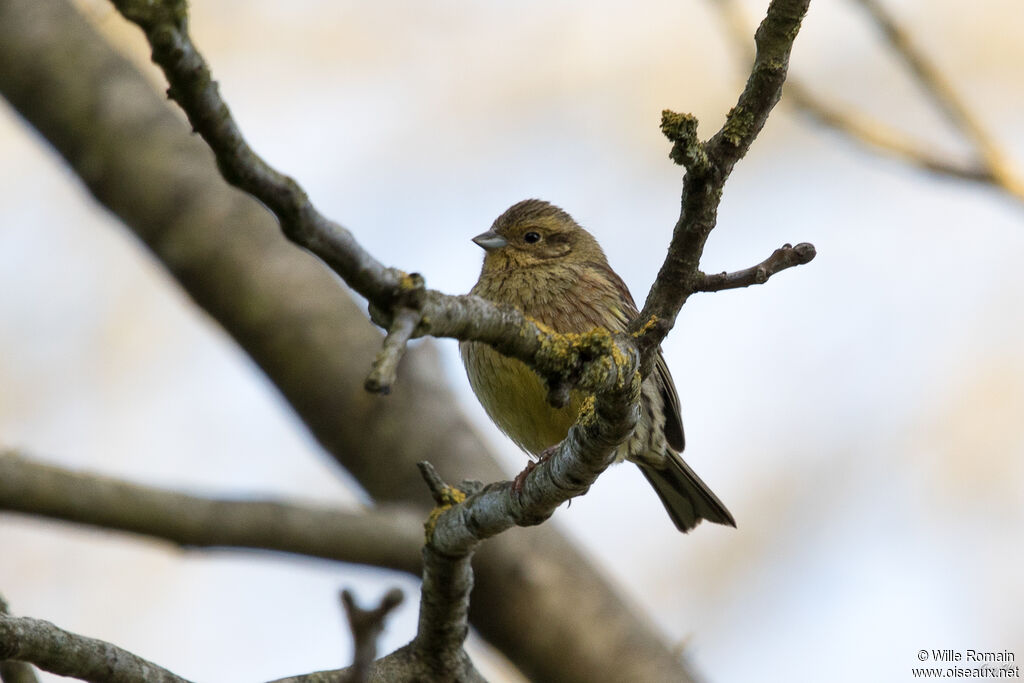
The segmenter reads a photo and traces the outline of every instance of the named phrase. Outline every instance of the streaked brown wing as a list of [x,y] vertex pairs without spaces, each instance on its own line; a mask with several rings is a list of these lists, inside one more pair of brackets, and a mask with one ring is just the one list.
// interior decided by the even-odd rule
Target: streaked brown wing
[[[665,416],[665,435],[668,443],[677,453],[684,450],[685,440],[681,417],[680,403],[673,379],[663,355],[659,348],[653,374],[663,401]],[[624,304],[622,308],[625,315],[625,322],[636,317],[639,312],[628,288],[618,275],[606,264],[588,264],[600,270],[612,285]]]
[[677,452],[682,452],[685,446],[685,440],[681,417],[680,403],[673,379],[660,348],[655,363],[654,373],[657,379],[659,390],[664,402],[665,414],[665,434],[667,442]]

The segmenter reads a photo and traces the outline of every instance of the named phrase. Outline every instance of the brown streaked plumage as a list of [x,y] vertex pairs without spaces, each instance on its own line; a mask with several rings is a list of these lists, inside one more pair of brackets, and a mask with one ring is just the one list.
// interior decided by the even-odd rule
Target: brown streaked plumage
[[[490,229],[473,240],[487,251],[480,277],[471,293],[497,303],[513,305],[528,316],[562,333],[580,333],[599,327],[621,332],[638,311],[627,287],[609,265],[598,242],[562,209],[540,200],[532,199],[516,203],[496,220]],[[616,456],[636,463],[657,493],[677,528],[686,533],[702,520],[735,526],[732,516],[715,495],[679,456],[684,440],[677,393],[660,349],[652,372],[642,385],[641,414],[637,427]],[[547,393],[540,378],[520,361],[504,357],[483,343],[461,342],[460,351],[473,390],[496,425],[523,449],[535,457],[564,438],[577,417],[584,395],[573,391],[568,405],[558,410],[546,402]]]

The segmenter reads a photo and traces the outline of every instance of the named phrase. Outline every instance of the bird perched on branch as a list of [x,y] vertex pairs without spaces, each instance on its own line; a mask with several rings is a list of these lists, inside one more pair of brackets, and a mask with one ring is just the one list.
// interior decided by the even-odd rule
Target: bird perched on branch
[[[565,211],[547,202],[530,198],[511,207],[495,221],[490,229],[472,240],[486,251],[480,278],[471,293],[496,303],[512,305],[531,318],[561,333],[582,333],[598,328],[620,333],[639,312],[624,282],[610,267],[598,242]],[[702,520],[735,526],[734,518],[715,495],[678,454],[685,447],[678,396],[660,349],[653,369],[641,388],[641,415],[633,434],[618,450],[617,459],[627,459],[637,464],[656,492],[677,528],[686,533]],[[473,390],[495,424],[524,450],[536,457],[563,440],[576,419],[585,396],[574,390],[566,407],[556,408],[548,403],[544,382],[521,361],[503,356],[483,342],[460,342],[460,351]]]

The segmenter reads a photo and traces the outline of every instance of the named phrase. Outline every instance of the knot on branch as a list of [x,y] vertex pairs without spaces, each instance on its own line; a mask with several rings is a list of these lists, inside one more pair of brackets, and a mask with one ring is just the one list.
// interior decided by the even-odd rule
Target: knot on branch
[[548,389],[547,399],[550,404],[560,408],[568,404],[573,389],[581,389],[589,393],[605,389],[621,389],[634,371],[634,354],[625,351],[619,339],[605,328],[599,328],[583,333],[555,333],[538,322],[541,330],[545,333],[536,357],[538,368],[543,372]]
[[365,389],[373,393],[388,394],[396,378],[398,364],[405,353],[408,341],[419,334],[421,326],[425,321],[421,313],[426,297],[425,281],[419,273],[409,274],[397,271],[397,283],[389,297],[390,301],[384,309],[370,302],[369,311],[372,320],[388,331],[381,348],[374,361],[371,371],[364,384]]
[[710,166],[706,148],[697,136],[698,120],[692,114],[684,113],[677,113],[667,109],[662,112],[661,123],[660,127],[664,135],[673,143],[669,156],[675,163],[682,166],[695,175],[701,175],[707,172]]

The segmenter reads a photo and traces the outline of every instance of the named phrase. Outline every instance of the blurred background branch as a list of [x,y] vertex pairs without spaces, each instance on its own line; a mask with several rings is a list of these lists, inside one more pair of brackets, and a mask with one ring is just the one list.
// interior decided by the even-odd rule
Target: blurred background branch
[[208,498],[126,482],[110,477],[69,470],[32,460],[12,451],[0,452],[0,510],[66,521],[111,530],[123,531],[168,541],[188,549],[209,548],[248,548],[277,551],[386,568],[416,574],[420,572],[419,552],[423,542],[422,515],[410,508],[387,505],[361,511],[337,509],[267,500]]
[[[851,0],[862,8],[883,37],[892,55],[905,65],[922,93],[972,147],[974,159],[966,163],[935,151],[938,146],[846,105],[833,104],[803,82],[798,74],[790,77],[785,86],[786,102],[817,122],[871,150],[895,157],[929,172],[992,186],[1018,201],[1024,202],[1024,179],[1001,145],[986,127],[977,108],[971,105],[945,74],[916,45],[913,36],[879,0]],[[749,38],[751,20],[738,0],[712,0],[712,4],[719,10],[731,39],[747,61],[754,60]]]

